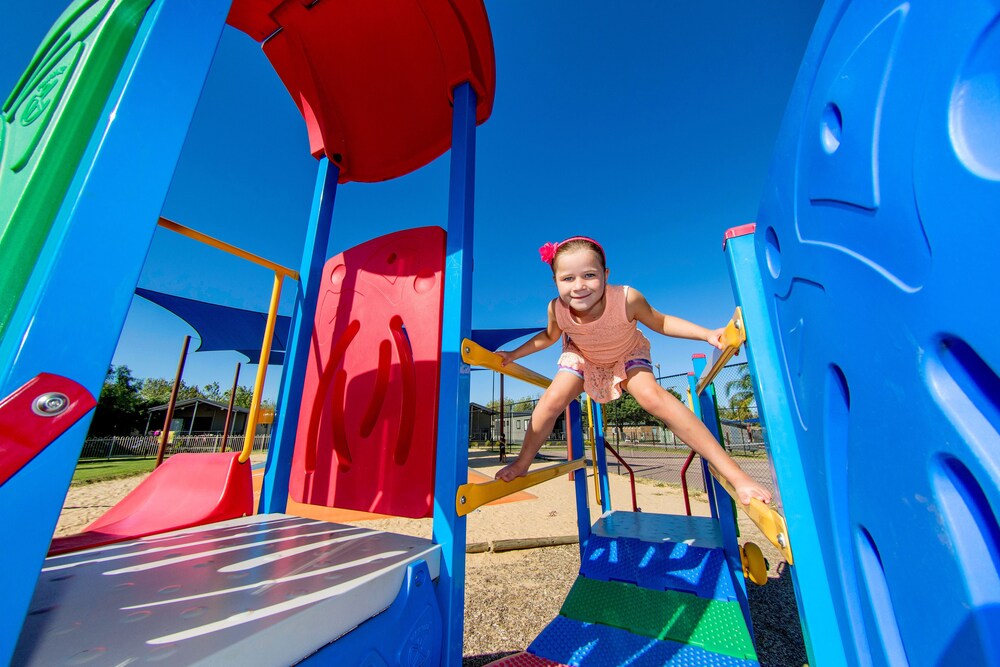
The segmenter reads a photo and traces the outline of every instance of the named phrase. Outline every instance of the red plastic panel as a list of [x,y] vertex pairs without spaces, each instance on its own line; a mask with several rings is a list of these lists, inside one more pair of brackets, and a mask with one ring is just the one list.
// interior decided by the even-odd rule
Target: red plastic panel
[[238,462],[239,452],[214,454],[176,454],[170,457],[126,497],[77,535],[54,539],[50,547],[49,555],[66,552],[189,527],[203,525],[253,514],[253,497],[251,464]]
[[26,383],[0,402],[0,486],[4,483],[39,453],[96,405],[95,399],[83,386],[71,380],[57,375],[42,373]]
[[427,227],[393,233],[367,242],[329,260],[324,267],[311,348],[303,390],[290,485],[291,496],[298,502],[409,517],[424,517],[432,514],[440,361],[445,235],[441,228]]
[[495,64],[491,30],[482,0],[322,0],[311,5],[300,0],[234,0],[227,22],[260,41],[267,38],[262,47],[306,120],[312,155],[325,155],[340,167],[340,181],[382,181],[406,174],[432,161],[451,146],[451,98],[454,87],[468,81],[477,93],[477,122],[485,122],[492,110],[495,88]]

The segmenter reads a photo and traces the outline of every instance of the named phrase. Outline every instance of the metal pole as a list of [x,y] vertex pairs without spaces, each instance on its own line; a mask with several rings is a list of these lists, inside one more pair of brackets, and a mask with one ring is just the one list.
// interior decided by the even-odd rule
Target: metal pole
[[220,452],[225,452],[227,447],[227,442],[230,429],[232,425],[232,421],[235,398],[238,386],[241,364],[239,361],[236,366],[233,384],[224,427],[220,449]]
[[166,412],[164,425],[161,435],[157,453],[155,468],[162,464],[169,434],[171,422],[182,376],[191,337],[187,335],[184,340],[176,374]]

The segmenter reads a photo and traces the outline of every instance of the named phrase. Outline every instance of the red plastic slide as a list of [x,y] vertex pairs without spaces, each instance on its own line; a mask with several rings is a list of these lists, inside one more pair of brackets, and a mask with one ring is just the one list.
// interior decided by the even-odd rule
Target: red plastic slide
[[177,454],[169,458],[136,488],[107,512],[77,535],[55,538],[51,543],[49,555],[53,555],[189,527],[235,518],[253,513],[253,497],[251,467],[249,462],[242,464],[238,461],[239,451],[215,454]]

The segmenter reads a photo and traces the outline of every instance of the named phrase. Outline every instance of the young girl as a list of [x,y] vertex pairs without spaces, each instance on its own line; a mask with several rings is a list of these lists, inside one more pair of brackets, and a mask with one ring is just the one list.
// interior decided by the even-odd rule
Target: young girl
[[721,349],[723,329],[709,330],[682,319],[662,314],[651,307],[641,293],[628,287],[607,284],[608,272],[603,247],[588,237],[573,237],[556,244],[546,243],[540,250],[542,260],[551,265],[559,296],[548,304],[548,328],[512,351],[498,351],[503,365],[550,346],[563,337],[563,352],[558,362],[558,372],[533,411],[520,453],[515,461],[498,472],[495,478],[508,481],[525,474],[557,418],[582,391],[601,404],[617,399],[625,388],[646,411],[661,420],[681,439],[711,464],[736,488],[741,502],[747,505],[752,497],[770,503],[771,493],[751,479],[722,448],[702,422],[676,398],[657,384],[652,372],[649,341],[637,330],[636,321],[663,335],[705,341]]

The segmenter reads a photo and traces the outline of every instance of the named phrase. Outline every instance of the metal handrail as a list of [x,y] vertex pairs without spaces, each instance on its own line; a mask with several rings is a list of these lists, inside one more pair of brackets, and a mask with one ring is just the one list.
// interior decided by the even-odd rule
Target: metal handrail
[[630,477],[631,490],[632,494],[632,503],[633,511],[636,512],[642,511],[637,507],[637,499],[635,481],[635,476],[633,470],[629,465],[609,443],[605,440],[605,448],[613,454],[620,464],[624,466],[628,472]]
[[519,491],[550,480],[578,469],[585,468],[586,464],[586,459],[582,457],[571,461],[541,468],[508,482],[497,480],[480,483],[469,483],[459,486],[456,498],[456,511],[459,516],[464,516],[487,503],[507,496]]
[[681,483],[687,517],[692,515],[686,475],[691,463],[695,456],[695,452],[691,451],[688,456],[680,471]]
[[706,368],[699,379],[695,391],[695,396],[700,395],[707,385],[711,383],[719,372],[732,357],[738,354],[740,347],[746,342],[746,336],[741,309],[737,307],[732,318],[728,324],[723,335],[725,346],[722,350],[718,349],[714,352],[712,364]]

